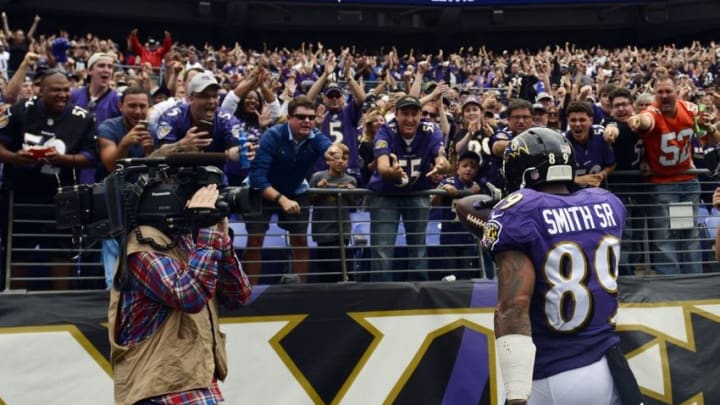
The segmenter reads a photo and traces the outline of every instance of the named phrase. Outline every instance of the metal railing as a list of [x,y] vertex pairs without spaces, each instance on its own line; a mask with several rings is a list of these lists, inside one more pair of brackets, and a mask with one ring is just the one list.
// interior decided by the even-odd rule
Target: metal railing
[[[366,204],[370,192],[363,189],[310,189],[311,193],[321,197],[333,196],[335,204],[302,208],[325,214],[325,219],[316,221],[315,225],[330,225],[330,229],[313,233],[312,220],[307,221],[308,257],[304,258],[302,249],[292,245],[292,236],[272,220],[261,247],[249,247],[246,225],[254,218],[231,218],[231,227],[234,232],[234,246],[246,270],[255,269],[249,276],[257,283],[295,282],[306,277],[308,282],[368,281],[373,275],[373,236],[370,231],[371,218]],[[10,193],[8,218],[8,234],[3,236],[6,252],[4,290],[68,290],[105,288],[103,267],[100,257],[100,242],[78,240],[71,243],[72,234],[54,232],[54,214],[39,218],[35,215],[17,215],[22,212],[54,212],[53,205],[18,203]],[[652,274],[655,267],[670,263],[662,261],[655,245],[659,242],[673,241],[673,232],[668,240],[653,239],[652,217],[646,214],[655,205],[642,198],[653,194],[643,188],[647,183],[622,182],[623,172],[609,178],[608,187],[624,200],[628,213],[622,247],[620,274]],[[441,210],[453,210],[451,206],[440,206],[432,209],[423,230],[425,243],[419,246],[427,251],[427,278],[433,281],[451,275],[457,278],[493,277],[494,266],[475,240],[441,244],[441,239],[468,236],[465,230],[450,231],[439,214]],[[675,218],[698,229],[697,238],[677,240],[699,244],[697,251],[675,250],[678,255],[700,253],[697,260],[683,262],[682,266],[700,265],[704,272],[718,271],[714,249],[714,238],[720,223],[720,213],[708,205],[716,181],[701,181],[703,197],[697,215],[685,218]],[[413,223],[401,221],[395,234],[394,255],[389,261],[390,268],[380,269],[397,281],[414,280],[418,272],[411,266],[416,259],[408,256],[408,239],[417,234],[408,233],[405,226]],[[418,194],[427,198],[434,194],[447,194],[442,190],[429,190]],[[348,206],[344,200],[349,196],[356,197],[357,203]],[[333,242],[317,243],[316,239],[322,235]],[[348,211],[348,221],[338,220],[344,211]],[[301,275],[297,269],[307,269]]]

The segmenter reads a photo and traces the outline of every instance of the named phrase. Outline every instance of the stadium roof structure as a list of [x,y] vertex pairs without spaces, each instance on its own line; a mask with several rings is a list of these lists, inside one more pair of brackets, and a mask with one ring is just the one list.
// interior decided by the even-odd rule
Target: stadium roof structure
[[235,40],[239,36],[275,38],[282,35],[294,37],[289,31],[307,32],[309,36],[324,36],[333,32],[333,37],[346,40],[361,33],[371,39],[395,35],[405,38],[427,35],[444,36],[451,39],[461,36],[482,36],[489,41],[498,34],[506,38],[523,37],[526,41],[534,39],[538,33],[577,42],[594,41],[602,43],[616,32],[620,40],[643,43],[693,36],[718,30],[716,21],[720,20],[720,2],[715,0],[675,0],[661,1],[603,0],[310,0],[285,1],[263,0],[125,0],[121,1],[89,0],[0,0],[0,6],[3,10],[29,18],[36,13],[43,15],[43,24],[65,24],[66,30],[78,31],[66,25],[81,21],[90,29],[109,30],[126,30],[129,25],[140,26],[141,30],[168,26],[175,36],[187,33],[194,36],[203,31],[215,41]]

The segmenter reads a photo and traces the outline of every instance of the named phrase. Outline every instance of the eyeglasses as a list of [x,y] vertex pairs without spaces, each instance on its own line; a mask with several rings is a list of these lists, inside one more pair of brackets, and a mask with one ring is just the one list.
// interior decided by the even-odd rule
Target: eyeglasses
[[425,117],[437,118],[439,116],[438,113],[435,113],[427,111],[422,111],[422,116]]
[[293,117],[301,121],[310,120],[308,121],[313,121],[316,119],[316,115],[312,114],[294,114]]

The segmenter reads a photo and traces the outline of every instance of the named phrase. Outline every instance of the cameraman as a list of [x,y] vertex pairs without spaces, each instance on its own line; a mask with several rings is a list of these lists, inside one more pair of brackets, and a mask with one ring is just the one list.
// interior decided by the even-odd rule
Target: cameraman
[[[111,362],[114,374],[115,400],[116,404],[169,404],[174,403],[213,404],[224,401],[217,382],[227,376],[227,360],[224,335],[219,331],[217,301],[231,308],[247,302],[251,292],[251,286],[234,252],[228,233],[228,219],[224,218],[212,226],[199,229],[195,241],[191,234],[175,234],[149,226],[141,225],[129,232],[127,246],[127,271],[118,271],[111,291],[109,311],[109,338],[111,346]],[[214,208],[219,194],[216,185],[212,184],[199,189],[187,203],[187,208]]]

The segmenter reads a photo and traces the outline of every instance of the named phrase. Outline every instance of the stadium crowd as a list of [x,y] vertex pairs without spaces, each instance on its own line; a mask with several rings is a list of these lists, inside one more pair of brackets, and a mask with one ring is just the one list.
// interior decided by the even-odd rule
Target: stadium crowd
[[[303,176],[313,179],[313,187],[367,188],[374,192],[365,201],[372,223],[372,280],[393,280],[392,248],[401,217],[407,230],[408,254],[415,259],[412,279],[428,279],[424,240],[431,203],[427,196],[397,199],[422,190],[443,188],[451,199],[461,190],[486,193],[498,200],[504,187],[501,173],[502,155],[511,138],[532,126],[544,126],[566,134],[579,157],[575,183],[582,187],[605,187],[617,193],[630,209],[622,264],[642,263],[637,221],[648,221],[653,258],[648,270],[660,273],[703,272],[700,241],[696,227],[677,229],[666,204],[691,202],[690,216],[697,216],[700,204],[711,204],[713,184],[698,186],[698,175],[686,170],[705,167],[706,155],[714,172],[714,147],[720,102],[718,70],[719,43],[666,44],[648,49],[630,45],[621,48],[581,47],[568,42],[539,49],[491,50],[479,44],[429,52],[419,49],[399,50],[390,45],[366,52],[352,46],[331,49],[319,43],[303,43],[297,48],[265,46],[261,49],[247,49],[240,44],[199,46],[176,43],[166,30],[159,41],[133,29],[123,43],[89,34],[78,36],[67,32],[42,34],[39,15],[27,32],[10,25],[4,12],[0,37],[0,161],[4,164],[2,210],[7,210],[7,190],[14,189],[16,201],[50,202],[59,184],[101,181],[119,158],[144,156],[165,144],[180,151],[197,150],[223,152],[232,160],[225,168],[229,184],[238,185],[247,180],[278,192],[264,195],[266,204],[275,204],[278,212],[307,225],[309,200],[298,198],[306,193],[308,184],[273,184],[272,168],[263,166],[270,149],[262,141],[274,126],[288,122],[293,131],[310,123],[313,132],[346,146],[340,155],[320,157]],[[680,131],[661,143],[643,141],[653,127],[644,127],[640,112],[651,110],[656,124],[677,108],[688,117],[693,131]],[[257,164],[242,160],[244,151],[257,149]],[[452,223],[455,215],[448,206],[441,215],[444,223]],[[45,156],[32,154],[39,147],[53,146]],[[249,276],[259,276],[259,266],[247,265]],[[307,246],[307,240],[293,238],[293,247]],[[413,146],[417,135],[433,142]],[[262,247],[262,239],[250,236],[249,244]],[[451,238],[442,239],[451,244],[473,243]],[[317,239],[327,246],[329,229]],[[103,248],[110,259],[113,248],[111,241]],[[401,135],[407,143],[394,145],[396,135]],[[308,266],[292,266],[304,276]],[[627,265],[623,273],[632,274],[636,267]],[[307,108],[302,95],[312,102],[312,110]],[[62,147],[55,147],[55,138],[64,140]],[[252,228],[259,233],[267,229],[267,225]],[[478,266],[457,262],[456,267]],[[257,263],[261,256],[250,254]]]

